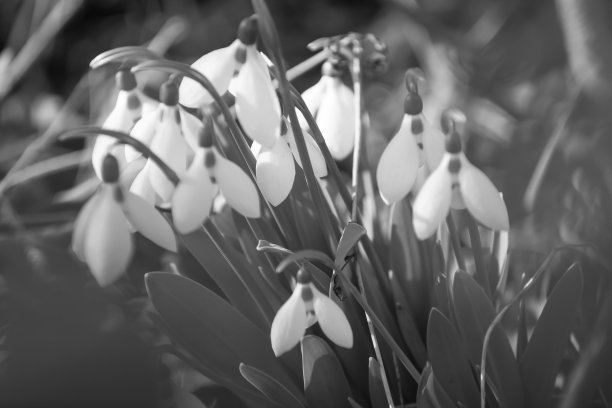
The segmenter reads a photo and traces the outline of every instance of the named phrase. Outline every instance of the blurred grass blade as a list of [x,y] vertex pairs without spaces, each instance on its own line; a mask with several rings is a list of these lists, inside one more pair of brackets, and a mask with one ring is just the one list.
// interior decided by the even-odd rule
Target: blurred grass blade
[[[468,356],[474,366],[479,366],[481,358],[484,338],[488,328],[495,316],[495,312],[490,300],[480,285],[466,272],[458,271],[454,278],[452,293],[452,300],[455,319],[460,332],[467,346]],[[518,364],[513,353],[508,337],[499,325],[493,329],[487,354],[487,374],[497,392],[500,408],[523,407],[523,386],[519,372]]]
[[519,362],[520,371],[522,376],[525,389],[526,406],[533,408],[543,408],[551,406],[551,397],[554,387],[556,377],[569,341],[569,336],[574,325],[579,308],[582,295],[582,277],[580,269],[573,265],[562,277],[555,286],[547,301],[534,329],[533,333]]
[[305,408],[305,404],[306,402],[303,394],[296,394],[290,391],[279,382],[279,381],[260,370],[247,364],[241,363],[239,367],[240,372],[245,379],[260,391],[273,403],[284,408],[290,408],[294,407],[299,408]]
[[369,373],[369,392],[371,407],[374,408],[387,408],[389,407],[385,393],[383,381],[381,375],[381,369],[380,365],[377,360],[370,356],[368,365]]
[[149,296],[155,309],[173,335],[174,340],[205,365],[212,361],[216,361],[219,368],[223,369],[222,374],[231,378],[239,384],[249,384],[239,375],[238,368],[242,362],[266,371],[290,390],[300,393],[295,383],[291,382],[287,372],[279,364],[272,351],[269,337],[233,307],[208,289],[187,278],[173,274],[156,272],[146,274],[145,282]]
[[303,364],[304,389],[306,394],[306,398],[310,407],[324,408],[331,408],[350,407],[348,399],[351,395],[351,389],[340,364],[336,356],[330,347],[325,341],[318,337],[313,335],[307,335],[301,341]]
[[341,268],[344,263],[351,254],[354,248],[362,237],[366,235],[366,231],[364,227],[355,222],[349,222],[344,229],[336,250],[335,259],[334,264],[335,262],[336,267]]
[[479,403],[479,391],[467,357],[464,343],[450,321],[437,309],[433,308],[430,314],[427,333],[427,346],[429,354],[429,359],[434,373],[440,384],[452,399],[466,407],[477,407]]

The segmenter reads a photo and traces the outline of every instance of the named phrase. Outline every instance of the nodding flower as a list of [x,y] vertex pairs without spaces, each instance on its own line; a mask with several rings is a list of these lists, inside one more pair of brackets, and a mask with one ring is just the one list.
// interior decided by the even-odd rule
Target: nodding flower
[[[173,170],[180,176],[186,169],[192,154],[192,149],[197,146],[197,132],[201,125],[198,119],[184,111],[178,104],[178,87],[173,81],[168,81],[161,86],[160,93],[160,103],[157,109],[140,119],[132,129],[131,136],[149,146],[151,150],[163,160]],[[153,161],[148,160],[133,182],[129,190],[153,204],[158,203],[165,203],[170,201],[174,187],[161,170]],[[141,154],[130,147],[126,147],[125,153],[127,162],[133,162]]]
[[380,194],[385,204],[391,204],[402,199],[411,191],[416,192],[430,173],[438,166],[444,154],[444,135],[436,128],[430,125],[422,115],[423,101],[412,84],[404,103],[405,114],[400,128],[382,153],[377,168],[376,176]]
[[452,129],[446,140],[446,152],[438,166],[424,183],[414,203],[413,210],[413,225],[417,237],[422,240],[432,236],[448,214],[450,208],[459,209],[466,208],[477,221],[489,228],[495,230],[509,230],[509,219],[506,206],[500,194],[488,177],[468,160],[462,150],[462,144],[459,134]]
[[238,53],[237,57],[243,64],[231,85],[231,91],[235,96],[235,106],[237,118],[248,136],[263,146],[269,148],[273,148],[279,138],[281,117],[280,104],[271,79],[268,67],[264,59],[256,48],[256,42],[258,34],[256,17],[252,16],[244,20],[239,27],[238,34],[239,39],[244,46],[244,53]]
[[114,282],[125,272],[133,255],[134,247],[131,234],[134,229],[158,245],[172,252],[177,251],[175,236],[170,226],[157,210],[139,197],[124,190],[119,183],[119,164],[114,156],[107,154],[102,161],[101,172],[103,183],[99,190],[83,207],[76,220],[72,240],[72,247],[78,258],[87,263],[94,277],[101,286],[106,286]]
[[[349,156],[353,150],[354,144],[354,122],[355,116],[354,95],[352,90],[342,82],[341,71],[327,60],[322,67],[322,77],[318,82],[302,94],[304,101],[315,118],[318,126],[325,140],[332,157],[337,160],[342,160]],[[306,128],[303,122],[301,127]]]
[[205,116],[204,125],[200,131],[200,141],[193,160],[189,168],[181,177],[172,197],[172,213],[174,223],[178,231],[184,234],[194,231],[210,216],[213,201],[220,190],[229,205],[245,217],[254,218],[260,217],[260,207],[259,196],[255,185],[250,178],[239,166],[222,156],[213,145],[213,136],[214,132],[212,120]]
[[[150,98],[145,96],[137,87],[136,78],[128,69],[121,69],[115,76],[116,84],[119,90],[114,107],[109,115],[103,123],[102,127],[108,129],[129,133],[136,121],[140,118],[142,114],[151,111],[156,105]],[[101,135],[96,138],[92,153],[92,165],[97,176],[101,179],[102,164],[104,159],[107,154],[112,153],[119,161],[121,169],[125,163],[123,156],[123,145],[117,145],[116,140],[111,137],[105,135]]]
[[[256,142],[252,144],[251,149],[256,159],[256,180],[264,198],[273,205],[277,206],[287,198],[293,186],[296,172],[295,170],[294,157],[300,167],[302,163],[298,153],[294,135],[284,118],[281,124],[281,136],[272,148],[265,147]],[[327,171],[325,160],[319,148],[310,135],[304,133],[307,148],[315,176],[320,177],[326,177]]]
[[340,307],[316,288],[312,282],[311,273],[301,268],[297,275],[297,283],[292,294],[278,311],[272,323],[271,330],[271,342],[273,351],[277,357],[290,350],[297,345],[303,336],[307,328],[318,322],[325,335],[336,344],[345,348],[353,348],[353,335],[351,327],[344,313]]

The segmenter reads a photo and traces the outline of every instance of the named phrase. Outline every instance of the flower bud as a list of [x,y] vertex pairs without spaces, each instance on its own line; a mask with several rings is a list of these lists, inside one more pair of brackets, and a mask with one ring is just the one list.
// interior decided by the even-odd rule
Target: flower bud
[[116,183],[119,178],[119,165],[117,159],[113,155],[107,154],[104,158],[102,164],[101,172],[101,176],[102,180],[106,183]]
[[313,280],[309,271],[301,267],[297,274],[297,282],[301,284],[308,284]]
[[242,20],[239,26],[237,34],[238,39],[245,45],[253,45],[256,43],[258,35],[258,25],[257,16],[253,15]]
[[404,104],[404,110],[406,114],[411,115],[417,115],[422,113],[423,107],[423,102],[421,96],[416,92],[409,91],[405,99]]

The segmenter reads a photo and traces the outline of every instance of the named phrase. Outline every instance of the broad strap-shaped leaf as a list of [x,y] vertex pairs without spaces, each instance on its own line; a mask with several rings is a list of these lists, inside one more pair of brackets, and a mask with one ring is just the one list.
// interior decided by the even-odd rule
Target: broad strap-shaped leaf
[[173,339],[204,365],[216,360],[218,366],[224,369],[223,374],[232,378],[240,384],[247,384],[238,371],[241,362],[265,370],[291,391],[296,393],[300,392],[295,383],[291,382],[288,375],[273,354],[268,336],[233,307],[210,290],[187,278],[173,274],[156,272],[147,274],[145,280],[149,296],[156,310],[171,333]]
[[283,407],[292,408],[292,407],[301,408],[306,408],[306,402],[303,394],[290,391],[277,380],[261,370],[243,363],[241,363],[239,368],[240,372],[244,378],[267,397],[271,402]]
[[420,408],[456,408],[457,406],[440,385],[436,379],[430,364],[428,363],[422,372],[417,391],[417,406]]
[[328,408],[350,407],[347,397],[351,397],[351,390],[340,363],[330,347],[325,341],[318,337],[313,335],[308,335],[303,338],[301,343],[302,349],[304,388],[309,407]]
[[479,407],[479,394],[477,384],[468,360],[464,343],[450,321],[437,309],[433,308],[430,314],[427,333],[427,344],[429,360],[433,371],[440,384],[452,399],[466,407]]
[[[463,271],[459,271],[455,274],[452,289],[452,301],[456,322],[462,337],[467,345],[468,357],[474,366],[480,365],[484,337],[489,325],[496,315],[490,300],[484,291],[470,275]],[[486,363],[487,375],[492,381],[496,389],[500,407],[523,407],[523,388],[517,363],[507,336],[500,326],[496,326],[491,335]]]
[[538,320],[525,350],[521,357],[519,365],[525,391],[526,407],[543,408],[551,406],[551,399],[555,381],[579,309],[582,295],[582,276],[579,267],[571,267],[562,277],[554,287]]

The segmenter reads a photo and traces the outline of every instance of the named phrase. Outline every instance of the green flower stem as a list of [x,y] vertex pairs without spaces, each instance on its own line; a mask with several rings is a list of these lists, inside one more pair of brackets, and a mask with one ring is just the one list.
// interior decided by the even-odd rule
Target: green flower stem
[[510,308],[514,304],[523,297],[526,293],[547,270],[550,263],[555,255],[559,252],[565,249],[588,249],[588,246],[584,245],[564,245],[551,250],[541,265],[523,287],[498,313],[491,322],[488,327],[484,337],[480,365],[481,369],[479,378],[480,386],[480,394],[481,408],[486,408],[486,359],[489,343],[494,329],[501,321],[504,315]]
[[476,274],[481,277],[483,288],[489,297],[491,297],[491,286],[488,274],[488,271],[485,265],[483,250],[482,248],[479,230],[475,220],[471,214],[466,211],[468,220],[468,226],[471,244],[476,270]]
[[[401,348],[395,341],[392,336],[383,323],[377,316],[357,287],[355,287],[348,277],[346,277],[343,271],[335,269],[336,275],[341,279],[343,288],[348,289],[351,294],[370,318],[373,324],[380,333],[397,357],[417,384],[420,379],[420,374],[417,368],[413,364]],[[349,261],[347,261],[342,269],[347,265]]]
[[353,47],[353,53],[351,61],[351,68],[350,70],[353,83],[355,116],[354,129],[355,134],[354,139],[353,159],[352,168],[352,184],[353,196],[351,210],[351,219],[356,222],[359,205],[359,199],[361,187],[360,166],[362,148],[363,118],[362,76],[361,69],[361,59],[362,49],[360,44],[357,41]]
[[58,140],[66,140],[86,136],[94,136],[105,135],[116,139],[121,143],[129,145],[141,153],[145,157],[152,160],[162,171],[165,174],[169,181],[176,185],[179,181],[178,175],[158,156],[147,146],[141,142],[125,133],[118,131],[92,126],[86,126],[73,129],[59,135]]
[[161,57],[147,48],[139,46],[127,46],[123,47],[120,47],[105,51],[94,58],[89,65],[92,70],[114,62],[137,61],[145,61],[157,59]]
[[330,53],[328,49],[325,49],[299,63],[286,71],[287,80],[291,81],[299,77],[305,73],[316,67],[323,62],[329,57]]
[[449,231],[449,235],[457,263],[460,270],[467,271],[465,261],[461,249],[460,238],[453,219],[451,213],[449,213],[446,219],[446,221]]

